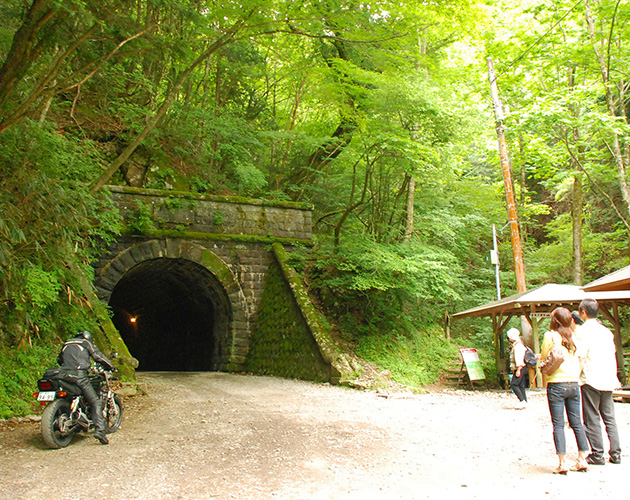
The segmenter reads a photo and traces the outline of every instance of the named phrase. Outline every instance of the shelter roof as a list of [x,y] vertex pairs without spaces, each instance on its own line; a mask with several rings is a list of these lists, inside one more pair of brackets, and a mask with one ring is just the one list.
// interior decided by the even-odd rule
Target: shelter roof
[[547,284],[533,290],[520,293],[470,309],[452,315],[453,318],[474,317],[501,315],[528,315],[532,313],[547,313],[558,307],[575,307],[585,298],[592,298],[601,303],[624,303],[630,305],[630,290],[608,291],[604,292],[586,291],[581,287],[573,285]]
[[584,286],[583,289],[588,292],[597,291],[607,291],[630,290],[630,266],[627,266],[614,272],[604,276]]

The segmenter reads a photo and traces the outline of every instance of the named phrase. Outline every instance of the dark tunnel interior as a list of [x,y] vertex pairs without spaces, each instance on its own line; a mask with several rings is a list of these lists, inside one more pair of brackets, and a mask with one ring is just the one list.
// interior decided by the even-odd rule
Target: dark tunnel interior
[[111,295],[109,304],[113,312],[113,322],[120,333],[132,356],[139,360],[139,371],[210,371],[212,367],[217,325],[221,309],[217,303],[217,280],[208,270],[194,262],[183,259],[157,258],[140,263],[127,272],[116,285]]

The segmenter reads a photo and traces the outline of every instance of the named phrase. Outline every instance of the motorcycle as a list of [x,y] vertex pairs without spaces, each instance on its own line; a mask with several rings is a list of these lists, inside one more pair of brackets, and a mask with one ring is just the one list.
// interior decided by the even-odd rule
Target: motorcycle
[[[39,392],[32,394],[45,408],[42,415],[41,424],[41,431],[43,439],[47,446],[54,449],[62,448],[68,445],[78,432],[87,432],[95,426],[90,418],[91,410],[89,405],[84,399],[78,386],[63,379],[61,368],[53,368],[46,371],[43,377],[37,381]],[[113,392],[112,385],[116,380],[111,371],[96,363],[89,374],[90,381],[101,401],[106,433],[109,434],[117,431],[122,423],[123,407],[121,398]]]

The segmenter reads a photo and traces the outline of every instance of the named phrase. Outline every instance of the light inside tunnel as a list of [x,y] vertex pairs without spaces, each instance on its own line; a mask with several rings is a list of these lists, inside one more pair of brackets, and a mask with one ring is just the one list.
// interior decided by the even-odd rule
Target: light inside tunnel
[[230,312],[226,306],[225,293],[212,273],[199,264],[185,259],[159,258],[141,262],[126,273],[113,289],[109,302],[113,312],[113,322],[120,333],[130,352],[139,362],[138,370],[151,371],[206,371],[214,369],[217,352],[217,333],[226,326]]

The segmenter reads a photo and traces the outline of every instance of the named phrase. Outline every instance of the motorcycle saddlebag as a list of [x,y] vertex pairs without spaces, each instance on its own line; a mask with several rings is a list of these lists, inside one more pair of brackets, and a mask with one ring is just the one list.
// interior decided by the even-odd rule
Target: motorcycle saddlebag
[[[38,387],[42,390],[41,382],[50,382],[52,390],[64,389],[68,393],[74,396],[81,394],[81,390],[76,384],[72,383],[73,374],[66,369],[59,367],[50,367],[46,371],[38,382]],[[73,376],[76,380],[76,375]]]

